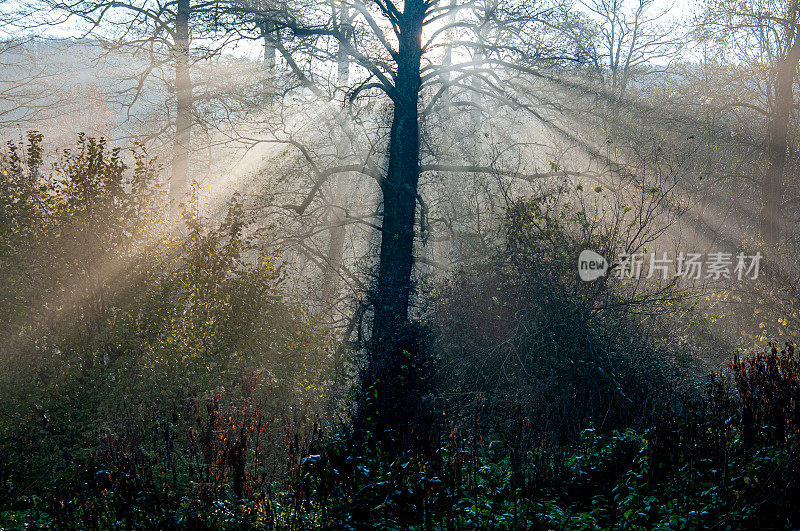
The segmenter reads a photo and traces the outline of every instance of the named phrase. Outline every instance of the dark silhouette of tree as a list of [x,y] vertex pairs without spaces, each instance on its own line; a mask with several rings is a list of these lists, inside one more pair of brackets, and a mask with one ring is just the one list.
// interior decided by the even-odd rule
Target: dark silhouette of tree
[[[538,66],[574,60],[573,50],[565,48],[566,39],[552,38],[563,31],[564,9],[557,4],[543,5],[502,4],[494,1],[457,3],[426,0],[408,0],[401,4],[383,0],[357,1],[332,4],[303,3],[270,6],[262,11],[252,4],[242,7],[244,16],[271,21],[282,36],[278,49],[297,78],[311,93],[320,94],[323,80],[330,78],[327,64],[343,68],[345,55],[353,69],[352,75],[337,77],[349,105],[362,98],[379,99],[388,111],[389,130],[385,143],[386,162],[384,167],[345,165],[324,170],[314,165],[315,183],[297,211],[302,214],[330,178],[345,172],[361,173],[379,181],[382,203],[379,258],[372,300],[372,333],[362,382],[387,428],[399,428],[416,406],[418,376],[411,374],[422,360],[417,359],[416,333],[410,321],[410,312],[418,213],[424,221],[426,207],[420,195],[419,185],[421,172],[503,173],[503,169],[450,160],[435,164],[421,165],[422,123],[436,119],[437,104],[443,101],[488,114],[487,101],[518,108],[526,108],[508,82],[516,76],[536,76]],[[542,177],[513,171],[527,180]],[[293,146],[308,156],[309,152],[300,145]],[[444,37],[459,34],[453,41]]]

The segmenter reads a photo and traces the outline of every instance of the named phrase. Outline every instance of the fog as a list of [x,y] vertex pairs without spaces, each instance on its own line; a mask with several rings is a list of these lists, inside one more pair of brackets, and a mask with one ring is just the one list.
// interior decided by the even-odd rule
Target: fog
[[[533,448],[577,444],[585,428],[608,434],[625,429],[655,429],[668,402],[678,414],[692,410],[705,379],[730,378],[740,356],[789,345],[800,329],[798,105],[800,54],[800,12],[795,2],[707,0],[693,5],[655,0],[517,2],[513,0],[170,1],[7,1],[0,10],[0,137],[3,142],[2,273],[2,398],[15,413],[4,420],[9,439],[24,444],[12,426],[71,422],[68,396],[89,396],[99,404],[80,421],[127,446],[114,456],[134,456],[169,416],[194,467],[170,472],[200,506],[227,489],[265,510],[266,489],[289,480],[283,492],[317,492],[323,517],[293,507],[294,528],[326,521],[327,491],[286,479],[344,439],[355,447],[372,440],[390,458],[460,436],[475,403],[486,404],[489,432],[502,439],[506,423],[527,427],[509,455],[512,483],[524,476],[513,460]],[[24,453],[9,449],[8,477],[24,484]],[[218,417],[232,424],[208,425],[208,441],[184,427]],[[106,457],[106,446],[68,441],[65,445]],[[751,412],[742,414],[741,440],[750,438]],[[577,258],[587,248],[600,261],[589,265]],[[244,446],[237,470],[231,443]],[[736,400],[748,407],[741,376]],[[118,427],[129,417],[136,433]],[[533,412],[523,421],[510,410]]]

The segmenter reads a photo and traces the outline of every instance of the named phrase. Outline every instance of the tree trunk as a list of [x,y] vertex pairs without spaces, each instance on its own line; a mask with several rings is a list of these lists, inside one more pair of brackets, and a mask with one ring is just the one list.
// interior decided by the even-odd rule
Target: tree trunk
[[[471,100],[473,105],[470,111],[470,118],[472,125],[476,131],[480,130],[482,119],[482,99],[480,91],[481,89],[481,81],[480,76],[474,75],[471,80],[472,88]],[[484,59],[483,38],[484,29],[486,25],[486,18],[483,18],[477,32],[473,57],[473,61],[475,65],[473,68],[478,69],[482,64]]]
[[274,24],[272,21],[265,21],[262,25],[261,31],[264,42],[264,65],[267,77],[270,82],[275,68],[276,62],[277,49],[275,45]]
[[[346,235],[345,217],[345,211],[347,204],[347,194],[343,184],[338,176],[333,178],[330,190],[332,207],[328,222],[330,238],[323,277],[323,289],[322,293],[323,311],[325,318],[333,321],[335,306],[339,291],[340,272]],[[337,84],[341,87],[345,87],[349,81],[350,69],[350,58],[343,46],[341,44],[337,53]],[[338,15],[340,29],[348,33],[349,17],[348,7],[345,2],[341,2]],[[346,135],[340,135],[338,141],[340,142],[337,151],[346,151],[348,147],[346,143],[347,139]]]
[[772,108],[768,129],[767,150],[768,166],[762,182],[762,204],[760,216],[761,233],[768,250],[773,253],[777,250],[780,236],[780,213],[782,198],[782,190],[788,144],[788,127],[792,112],[793,100],[793,85],[800,56],[800,35],[795,34],[792,45],[785,57],[779,61],[775,78],[775,100]]
[[323,314],[328,320],[333,320],[335,307],[339,292],[340,280],[340,271],[343,258],[344,245],[346,236],[345,215],[342,203],[346,202],[345,195],[341,189],[341,183],[335,181],[332,192],[333,207],[328,222],[330,236],[323,278],[322,300],[323,304]]
[[408,316],[412,269],[415,216],[419,170],[419,131],[418,100],[421,83],[420,70],[422,25],[425,14],[425,3],[421,0],[407,0],[400,24],[400,34],[397,59],[396,93],[389,143],[388,173],[382,183],[383,205],[383,218],[377,288],[373,304],[374,313],[372,335],[365,384],[372,405],[367,405],[367,410],[379,423],[374,428],[379,439],[391,439],[391,433],[403,432],[408,419],[417,403],[414,391],[416,387],[413,374],[409,374],[416,365],[416,351],[414,337],[408,335]]
[[383,202],[383,218],[377,290],[374,312],[373,336],[380,345],[397,339],[397,335],[407,322],[413,257],[414,226],[419,169],[419,142],[418,99],[421,82],[420,75],[420,64],[421,50],[420,41],[424,4],[419,0],[411,0],[406,3],[398,55],[398,65],[396,85],[398,97],[395,105],[389,143],[389,156],[387,176],[382,184]]
[[[262,87],[263,96],[266,102],[269,102],[274,91],[275,87],[275,72],[277,61],[278,50],[276,45],[278,37],[274,22],[270,20],[263,20],[259,25],[261,36],[264,42],[263,61],[264,70],[263,74]],[[261,7],[266,9],[266,5]]]
[[179,203],[184,202],[188,191],[188,175],[190,140],[192,120],[192,90],[189,61],[189,26],[190,0],[178,0],[175,24],[175,79],[176,101],[176,132],[174,144],[174,153],[170,191],[172,203],[173,220],[177,218],[178,207]]
[[[455,33],[452,27],[446,30],[445,37],[447,43],[445,49],[445,53],[441,63],[444,70],[442,77],[443,86],[442,100],[443,116],[449,123],[451,118],[452,104],[452,93],[450,85],[451,81],[451,74],[450,69],[453,63],[452,53],[453,47],[452,43],[455,39]],[[445,25],[449,26],[455,23],[455,18],[457,10],[457,0],[450,0],[449,12],[445,19]]]
[[[349,82],[350,66],[350,58],[343,45],[340,44],[337,53],[337,82],[339,86],[343,87]],[[339,6],[338,19],[338,27],[344,34],[348,42],[351,42],[352,34],[350,16],[349,10],[346,2],[342,1]]]

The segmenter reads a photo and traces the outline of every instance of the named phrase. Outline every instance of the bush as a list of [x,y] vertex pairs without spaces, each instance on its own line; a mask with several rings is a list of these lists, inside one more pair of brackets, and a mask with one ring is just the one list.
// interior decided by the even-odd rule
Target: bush
[[424,442],[406,447],[380,436],[353,435],[353,425],[333,432],[323,420],[331,374],[328,337],[280,296],[281,272],[274,259],[258,253],[250,243],[236,197],[219,225],[195,215],[192,201],[184,210],[184,229],[180,239],[160,228],[165,208],[154,165],[137,149],[131,173],[119,151],[108,151],[103,141],[80,138],[77,152],[67,152],[45,177],[39,135],[31,135],[27,146],[10,145],[2,162],[4,198],[0,246],[8,290],[2,294],[4,352],[0,364],[0,527],[128,528],[549,529],[799,528],[798,405],[800,377],[794,344],[733,358],[727,371],[709,374],[704,382],[685,367],[673,337],[659,333],[659,317],[681,302],[669,286],[639,291],[632,286],[577,282],[573,259],[583,247],[601,249],[617,240],[613,233],[591,232],[583,214],[543,212],[541,203],[519,203],[508,214],[508,252],[462,273],[441,289],[428,353],[436,359],[435,392],[418,398],[434,415],[414,417],[398,440]]
[[[76,150],[66,150],[47,171],[38,134],[30,134],[26,145],[10,144],[2,158],[4,200],[0,222],[11,229],[0,234],[3,284],[9,286],[2,296],[4,350],[0,364],[0,456],[1,504],[19,504],[20,500],[47,499],[71,519],[80,511],[99,517],[92,496],[102,491],[118,500],[113,514],[130,516],[135,506],[171,507],[189,493],[209,503],[230,487],[233,497],[250,495],[255,476],[259,485],[280,475],[286,466],[285,430],[293,430],[302,440],[314,434],[314,421],[325,416],[326,395],[332,376],[329,337],[281,297],[282,274],[275,254],[256,250],[244,226],[241,202],[234,196],[218,226],[196,215],[196,196],[185,206],[181,230],[170,231],[165,218],[166,204],[155,164],[140,147],[132,151],[133,168],[126,166],[121,149],[108,150],[105,141],[80,137]],[[222,489],[206,493],[200,484]]]
[[493,258],[460,273],[438,289],[433,315],[439,391],[444,395],[469,397],[481,392],[486,396],[490,415],[500,425],[508,422],[506,411],[522,408],[529,420],[528,446],[543,438],[562,443],[576,440],[582,430],[591,425],[602,433],[633,426],[644,427],[663,404],[674,403],[680,393],[694,393],[697,379],[683,342],[663,331],[666,320],[683,304],[681,293],[671,284],[654,286],[628,285],[603,278],[593,283],[579,281],[576,264],[581,249],[597,249],[606,257],[617,256],[615,249],[620,236],[585,223],[585,210],[578,211],[554,198],[547,197],[515,204],[507,216],[507,249]]

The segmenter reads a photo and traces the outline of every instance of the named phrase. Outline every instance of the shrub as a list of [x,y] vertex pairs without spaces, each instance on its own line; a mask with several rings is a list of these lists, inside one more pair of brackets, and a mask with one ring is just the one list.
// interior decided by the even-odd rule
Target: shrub
[[525,410],[531,427],[526,445],[543,438],[556,442],[576,440],[581,431],[591,425],[603,433],[632,426],[643,427],[663,404],[675,402],[679,393],[695,393],[697,379],[682,340],[663,332],[665,323],[682,303],[682,295],[672,284],[652,286],[616,283],[606,278],[590,283],[578,279],[576,261],[581,249],[598,249],[604,256],[616,256],[617,233],[603,231],[584,222],[586,214],[548,197],[515,204],[507,214],[507,247],[502,253],[459,273],[438,289],[432,320],[436,339],[433,349],[438,359],[437,378],[441,394],[468,397],[481,392],[487,397],[489,417],[497,420],[499,426],[509,422],[506,412],[518,406]]
[[[213,484],[237,497],[248,496],[253,474],[274,480],[286,468],[285,430],[291,429],[304,439],[313,431],[313,422],[325,416],[326,395],[331,379],[329,337],[281,296],[282,274],[274,253],[258,252],[246,229],[240,200],[234,195],[220,224],[197,216],[193,198],[184,209],[183,230],[168,231],[164,215],[167,210],[156,166],[140,147],[132,151],[133,168],[127,168],[121,149],[108,150],[105,141],[79,137],[77,150],[66,150],[47,171],[38,134],[30,134],[27,146],[10,145],[3,157],[3,187],[17,194],[3,204],[2,223],[17,229],[2,233],[3,282],[10,287],[2,296],[4,352],[0,361],[0,475],[4,485],[0,503],[40,496],[81,507],[85,485],[102,485],[123,504],[114,511],[130,516],[131,504],[147,504],[138,495],[181,500],[191,484],[206,501],[219,498],[220,489],[208,494],[196,485]],[[223,434],[220,442],[202,430]],[[99,509],[76,508],[93,515]],[[266,441],[255,450],[253,439]]]

